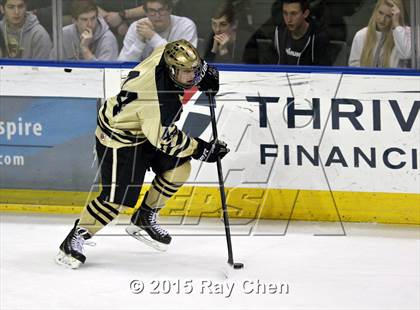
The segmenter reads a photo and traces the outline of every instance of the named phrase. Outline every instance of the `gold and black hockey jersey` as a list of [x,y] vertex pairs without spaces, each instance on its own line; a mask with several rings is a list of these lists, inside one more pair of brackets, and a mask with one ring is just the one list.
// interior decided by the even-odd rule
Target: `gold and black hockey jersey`
[[193,154],[197,146],[197,141],[178,129],[174,123],[178,120],[182,111],[182,100],[183,91],[175,86],[169,77],[163,57],[164,46],[155,50],[154,53],[133,69],[126,78],[120,92],[117,96],[108,99],[100,109],[98,115],[98,125],[96,131],[96,135],[100,142],[106,146],[116,148],[139,145],[147,140],[161,151],[169,155],[179,157],[186,157]]

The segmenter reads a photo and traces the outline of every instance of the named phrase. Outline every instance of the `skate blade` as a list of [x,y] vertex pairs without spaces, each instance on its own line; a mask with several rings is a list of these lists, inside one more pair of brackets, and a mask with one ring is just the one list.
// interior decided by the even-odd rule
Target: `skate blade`
[[60,250],[55,259],[56,263],[60,265],[64,266],[68,268],[74,269],[78,269],[82,263],[83,262],[81,262],[73,257],[64,253],[64,252]]
[[134,225],[131,225],[125,228],[126,232],[131,236],[147,245],[159,251],[163,252],[167,251],[169,245],[158,242],[157,241],[152,239],[145,231]]

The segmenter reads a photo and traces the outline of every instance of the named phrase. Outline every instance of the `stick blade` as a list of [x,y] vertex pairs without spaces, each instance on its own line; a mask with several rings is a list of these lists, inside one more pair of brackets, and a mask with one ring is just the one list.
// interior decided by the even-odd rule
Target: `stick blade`
[[243,263],[233,263],[229,262],[227,266],[222,269],[223,274],[225,279],[235,278],[238,273],[237,273],[233,270],[238,270],[243,269],[244,265]]

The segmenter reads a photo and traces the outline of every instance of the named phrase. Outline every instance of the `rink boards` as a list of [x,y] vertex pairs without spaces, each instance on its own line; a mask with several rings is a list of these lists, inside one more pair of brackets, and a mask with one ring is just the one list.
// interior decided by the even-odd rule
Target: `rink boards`
[[[266,67],[265,73],[254,67],[235,67],[223,66],[220,77],[221,85],[216,108],[220,138],[228,142],[231,152],[222,162],[228,201],[231,217],[341,221],[361,221],[420,224],[420,180],[419,176],[420,154],[420,78],[418,72],[404,71],[375,72],[342,70],[295,69]],[[4,211],[67,213],[77,213],[91,196],[98,192],[99,185],[93,135],[96,124],[96,112],[103,99],[116,93],[128,70],[120,68],[78,68],[14,66],[4,65],[0,71],[0,208]],[[190,180],[170,202],[163,212],[172,215],[205,216],[220,216],[220,199],[218,193],[216,166],[194,161]],[[192,89],[185,98],[184,111],[177,127],[203,139],[211,139],[211,128],[206,96]],[[153,175],[147,175],[145,183],[150,184]]]

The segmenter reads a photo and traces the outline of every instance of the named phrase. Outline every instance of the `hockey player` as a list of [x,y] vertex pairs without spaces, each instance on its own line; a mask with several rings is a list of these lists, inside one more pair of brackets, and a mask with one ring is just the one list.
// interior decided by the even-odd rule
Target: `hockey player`
[[171,237],[168,232],[161,228],[156,219],[159,211],[170,197],[175,194],[189,177],[191,158],[208,162],[214,162],[223,157],[229,152],[224,142],[217,140],[209,143],[197,138],[190,137],[176,127],[174,123],[178,120],[182,111],[181,97],[186,89],[196,86],[202,91],[216,93],[219,88],[218,70],[204,62],[192,44],[185,40],[178,40],[156,49],[149,57],[129,73],[118,95],[107,100],[98,112],[98,125],[96,131],[96,146],[102,178],[102,190],[99,196],[87,205],[71,231],[62,243],[56,261],[60,264],[77,269],[86,259],[83,250],[84,242],[116,218],[123,207],[134,208],[138,199],[146,170],[151,168],[156,175],[138,210],[131,216],[131,223],[126,230],[132,236],[160,250],[164,250],[171,241]]

